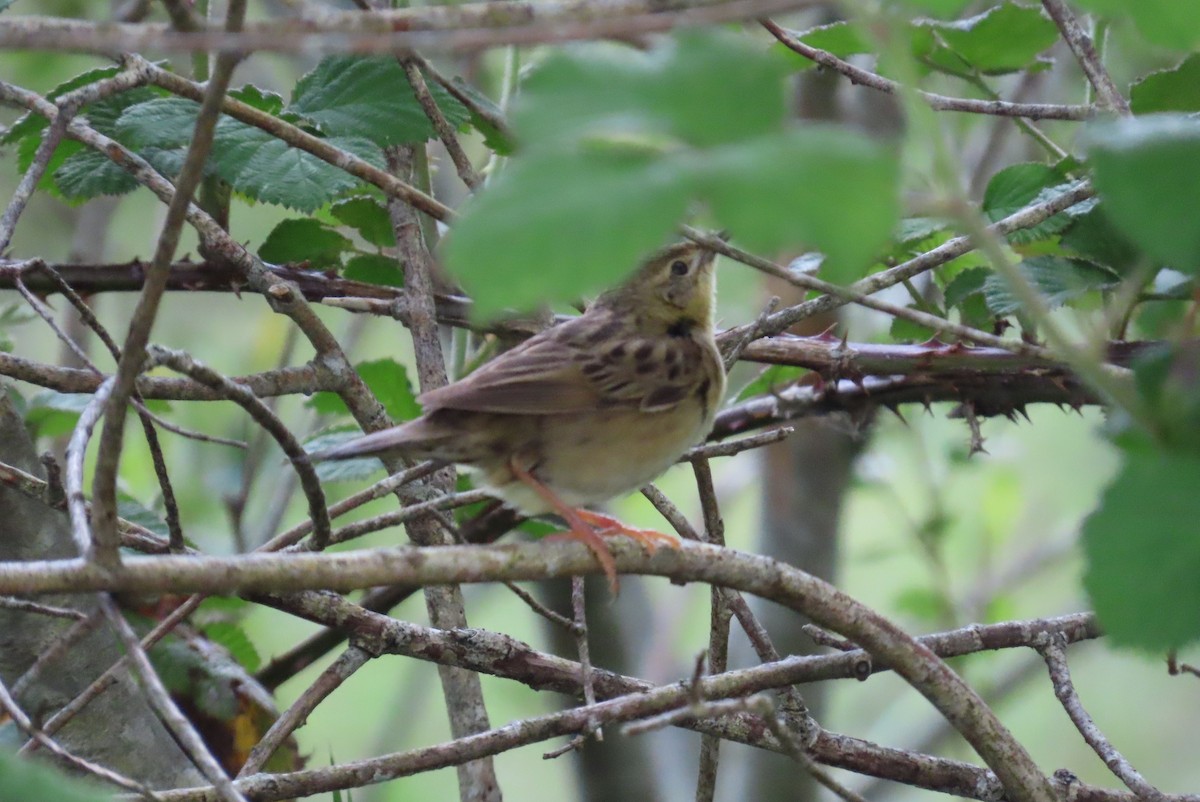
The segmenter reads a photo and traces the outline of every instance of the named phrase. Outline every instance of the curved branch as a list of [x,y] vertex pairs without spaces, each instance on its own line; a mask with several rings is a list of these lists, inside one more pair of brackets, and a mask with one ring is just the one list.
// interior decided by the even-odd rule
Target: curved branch
[[[236,558],[172,556],[127,559],[113,572],[77,560],[0,564],[0,593],[30,594],[49,591],[116,590],[206,592],[324,588],[341,590],[387,584],[445,584],[505,580],[545,579],[598,571],[594,558],[583,545],[568,543],[541,543],[502,546],[381,549],[325,555],[248,555]],[[1051,787],[1022,746],[968,686],[934,654],[890,622],[832,586],[801,571],[768,558],[691,542],[647,556],[637,547],[618,542],[613,549],[619,571],[662,575],[685,581],[702,581],[753,593],[804,613],[819,625],[842,634],[893,665],[895,670],[936,706],[992,768],[1014,799],[1054,800]]]

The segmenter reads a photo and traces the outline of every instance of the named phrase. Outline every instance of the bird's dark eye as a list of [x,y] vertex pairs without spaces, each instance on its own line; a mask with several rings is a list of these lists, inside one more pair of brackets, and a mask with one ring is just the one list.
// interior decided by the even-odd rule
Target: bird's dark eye
[[677,260],[671,264],[671,271],[674,276],[683,276],[687,274],[689,270],[689,266],[686,262]]

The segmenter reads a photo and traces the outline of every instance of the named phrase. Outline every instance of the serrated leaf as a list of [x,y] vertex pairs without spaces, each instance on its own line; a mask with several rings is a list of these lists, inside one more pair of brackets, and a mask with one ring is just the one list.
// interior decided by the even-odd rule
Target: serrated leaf
[[31,397],[27,402],[26,423],[35,429],[39,436],[57,437],[70,433],[78,420],[80,414],[92,400],[92,394],[69,394],[45,389]]
[[259,257],[269,263],[278,264],[307,261],[314,270],[340,264],[341,254],[354,248],[352,243],[340,233],[311,218],[293,219],[280,221],[268,235],[258,252]]
[[[351,481],[360,481],[376,475],[385,468],[379,459],[372,457],[354,459],[321,461],[315,467],[317,476],[321,482]],[[316,436],[304,441],[303,445],[306,451],[310,453],[330,448],[350,441],[363,435],[361,430],[351,424],[327,428]],[[307,405],[320,409],[318,405],[318,397],[324,395],[334,395],[318,393]]]
[[137,179],[98,151],[87,148],[67,158],[54,173],[54,183],[65,198],[81,200],[106,195],[121,195],[134,190],[138,185]]
[[[220,148],[214,150],[211,158],[216,174],[238,191],[257,201],[276,204],[303,212],[310,213],[346,191],[361,186],[361,182],[343,170],[289,145],[261,130],[224,117],[216,127]],[[378,167],[383,167],[382,152],[371,142],[363,138],[331,137],[328,143],[355,154]]]
[[647,252],[662,245],[687,208],[690,178],[646,155],[611,152],[594,153],[556,152],[518,157],[482,192],[463,205],[463,216],[442,245],[446,264],[470,290],[475,301],[474,315],[488,316],[509,307],[527,307],[549,298],[567,300],[593,293],[624,278]]
[[1196,523],[1200,518],[1200,456],[1152,449],[1127,451],[1120,472],[1103,494],[1098,508],[1083,524],[1083,548],[1088,563],[1083,582],[1105,631],[1116,644],[1159,651],[1180,647],[1200,639],[1200,540],[1196,535]]
[[404,287],[403,269],[401,263],[395,259],[375,254],[360,254],[347,261],[342,274],[345,278],[381,286]]
[[689,32],[662,43],[652,51],[642,52],[604,44],[554,54],[526,79],[511,118],[523,146],[546,147],[573,143],[584,137],[612,137],[661,142],[668,147],[675,143],[704,148],[776,132],[785,118],[783,78],[788,66],[786,60],[754,48],[747,38],[727,32]]
[[228,650],[230,654],[246,671],[251,673],[256,672],[262,663],[260,655],[242,627],[234,623],[226,621],[217,621],[204,626],[202,631],[206,637]]
[[[483,137],[484,144],[497,154],[503,156],[510,155],[515,149],[515,144],[510,136],[483,116],[477,113],[473,107],[469,107],[470,123]],[[488,111],[497,119],[503,118],[503,111],[490,98],[476,88],[459,77],[455,77],[452,82],[458,91],[466,95],[475,105]]]
[[736,401],[741,401],[757,396],[766,394],[792,383],[809,371],[796,366],[780,365],[772,365],[764,370],[753,380],[746,385],[736,397]]
[[335,219],[357,231],[370,244],[383,248],[396,246],[394,231],[387,211],[378,201],[366,196],[358,196],[334,203],[330,210]]
[[0,750],[0,799],[11,800],[53,800],[57,802],[112,802],[113,797],[99,788],[74,778],[70,778],[60,773],[42,761],[23,759],[6,750]]
[[905,9],[909,9],[941,18],[955,16],[959,14],[967,4],[969,0],[889,0],[887,4]]
[[[380,146],[423,142],[435,135],[432,126],[412,91],[403,70],[393,56],[329,56],[297,82],[288,110],[301,115],[316,124],[328,135],[366,138]],[[432,96],[450,124],[457,127],[469,119],[466,108],[434,82],[427,82]]]
[[[393,420],[399,422],[413,419],[422,414],[405,367],[391,358],[361,362],[354,367],[356,371],[383,406]],[[322,414],[344,414],[348,411],[340,397],[330,392],[319,392],[307,401],[306,405]]]
[[982,266],[965,270],[956,275],[944,289],[944,299],[947,307],[953,308],[957,307],[970,297],[982,293],[987,279],[992,275],[992,271]]
[[[1043,194],[1064,183],[1065,177],[1057,167],[1039,163],[1022,163],[1009,166],[999,171],[990,179],[983,198],[983,209],[989,220],[998,221],[1026,207]],[[1065,213],[1059,213],[1032,227],[1011,232],[1008,236],[1009,241],[1015,244],[1028,243],[1046,238],[1063,229],[1071,220]]]
[[1133,365],[1136,386],[1150,416],[1154,419],[1160,441],[1170,443],[1171,447],[1200,454],[1200,358],[1200,348],[1190,341],[1182,343],[1163,343],[1151,348],[1137,358]]
[[923,217],[903,218],[897,227],[895,239],[898,244],[908,244],[920,242],[946,230],[949,225],[948,221],[939,218]]
[[[832,23],[817,26],[801,31],[787,31],[796,39],[810,46],[830,53],[843,59],[849,56],[873,51],[874,44],[858,25],[843,20]],[[816,67],[816,62],[787,48],[780,43],[775,46],[795,63],[800,70]]]
[[473,291],[480,316],[546,299],[570,300],[618,282],[647,251],[662,245],[692,200],[706,201],[721,225],[752,247],[764,249],[803,242],[826,251],[833,270],[849,274],[862,269],[885,242],[896,217],[895,156],[859,134],[817,126],[786,131],[782,75],[786,65],[731,33],[690,33],[642,55],[609,46],[574,50],[552,56],[526,83],[513,120],[524,148],[486,190],[465,204],[463,217],[445,242],[445,261]]
[[160,536],[165,538],[169,536],[169,530],[162,516],[147,507],[134,497],[126,493],[118,491],[118,513],[122,518],[143,527]]
[[115,124],[117,134],[124,143],[134,148],[154,147],[167,148],[183,147],[189,144],[193,135],[200,105],[192,100],[176,97],[153,99],[125,108]]
[[1158,114],[1097,124],[1089,130],[1089,154],[1095,170],[1094,180],[1108,215],[1119,230],[1146,253],[1176,269],[1191,274],[1200,273],[1200,226],[1196,225],[1195,205],[1196,187],[1200,185],[1200,119],[1178,114]]
[[1078,0],[1079,7],[1110,17],[1131,16],[1140,33],[1151,43],[1181,50],[1191,50],[1200,45],[1200,21],[1195,2],[1185,2],[1181,0],[1139,0],[1133,3],[1128,0]]
[[276,116],[280,115],[284,107],[284,99],[280,94],[257,86],[253,84],[247,84],[228,92],[228,96],[262,111]]
[[1112,268],[1122,275],[1126,275],[1140,261],[1140,251],[1119,232],[1105,213],[1103,204],[1095,204],[1085,213],[1074,217],[1069,227],[1062,232],[1059,242],[1061,247],[1097,263]]
[[[100,80],[113,77],[120,68],[113,66],[92,69],[71,78],[59,84],[46,94],[46,100],[56,100],[69,92]],[[0,138],[0,144],[13,144],[25,138],[38,133],[48,125],[48,121],[43,117],[32,112],[26,112]]]
[[829,126],[811,126],[715,150],[699,172],[700,196],[709,202],[718,221],[754,250],[773,251],[787,244],[800,242],[824,252],[828,258],[820,269],[824,279],[845,284],[862,276],[871,261],[886,244],[900,211],[895,191],[899,168],[892,152],[861,134]]
[[1152,73],[1135,82],[1131,87],[1129,97],[1131,109],[1137,116],[1162,112],[1200,112],[1200,54],[1193,54],[1173,68]]
[[[1037,256],[1022,261],[1018,268],[1026,278],[1039,292],[1047,304],[1052,308],[1065,304],[1090,292],[1112,288],[1120,282],[1119,277],[1113,272],[1086,261],[1055,256]],[[983,293],[989,309],[995,314],[1001,316],[1019,311],[1022,306],[1001,276],[992,273],[984,282]]]
[[1052,46],[1057,41],[1058,31],[1054,23],[1038,7],[1006,2],[990,8],[977,16],[952,22],[920,21],[915,26],[918,32],[925,31],[926,37],[917,37],[914,45],[915,55],[929,66],[955,75],[968,74],[974,71],[987,75],[1010,73],[1035,67],[1038,54]]
[[889,329],[889,333],[893,341],[901,343],[913,343],[924,342],[931,339],[937,333],[934,329],[907,319],[898,317],[893,318]]

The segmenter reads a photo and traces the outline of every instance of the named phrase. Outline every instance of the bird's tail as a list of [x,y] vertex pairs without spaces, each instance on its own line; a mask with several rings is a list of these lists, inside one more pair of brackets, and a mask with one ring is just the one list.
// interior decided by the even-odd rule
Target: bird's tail
[[341,460],[390,454],[415,459],[435,459],[444,452],[446,442],[453,436],[445,428],[432,423],[424,416],[398,426],[372,433],[310,454],[309,458],[314,461]]

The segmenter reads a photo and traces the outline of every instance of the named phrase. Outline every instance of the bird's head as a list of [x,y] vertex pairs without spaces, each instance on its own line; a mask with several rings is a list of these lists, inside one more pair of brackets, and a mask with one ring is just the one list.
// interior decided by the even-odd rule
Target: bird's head
[[661,326],[671,333],[686,333],[693,327],[712,328],[715,286],[714,264],[715,253],[691,242],[670,245],[655,253],[621,286],[603,295],[596,303],[625,314],[632,314],[646,325]]

